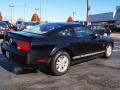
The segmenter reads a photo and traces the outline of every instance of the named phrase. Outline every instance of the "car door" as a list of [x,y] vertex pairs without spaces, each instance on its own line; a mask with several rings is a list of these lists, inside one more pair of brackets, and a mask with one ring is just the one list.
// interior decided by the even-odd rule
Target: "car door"
[[[99,36],[95,36],[94,32],[88,28],[83,26],[76,26],[75,25],[74,30],[76,34],[76,36],[78,39],[79,50],[80,54],[86,54],[98,52],[102,50],[102,42],[99,38]],[[80,50],[81,46],[80,43],[81,45],[81,39],[82,41],[82,46],[83,44],[82,48],[82,52],[81,49]]]
[[[73,56],[76,56],[80,54],[80,51],[84,51],[82,49],[84,45],[82,45],[83,43],[82,44],[83,40],[81,38],[79,41],[79,45],[78,42],[78,37],[76,37],[76,35],[72,26],[68,26],[68,27],[63,28],[57,31],[57,29],[55,33],[54,31],[55,34],[52,33],[56,40],[57,38],[57,41],[62,42],[61,45],[62,46],[68,45],[67,47],[68,51],[69,49],[71,54],[72,53]],[[81,53],[82,55],[82,52]]]

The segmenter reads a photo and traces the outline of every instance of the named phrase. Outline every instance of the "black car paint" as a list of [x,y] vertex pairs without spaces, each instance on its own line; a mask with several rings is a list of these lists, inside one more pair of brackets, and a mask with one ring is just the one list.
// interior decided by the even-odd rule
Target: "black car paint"
[[[70,54],[71,58],[75,57],[73,56],[78,56],[87,54],[99,51],[101,51],[105,50],[105,46],[109,43],[111,43],[113,46],[113,40],[109,37],[99,36],[101,35],[95,36],[94,34],[88,37],[83,37],[85,38],[74,36],[56,36],[54,33],[61,30],[63,28],[75,26],[80,26],[82,25],[74,24],[65,24],[65,25],[59,28],[52,30],[47,33],[42,35],[38,34],[31,33],[23,31],[13,32],[8,32],[8,33],[1,46],[3,54],[6,58],[6,52],[7,50],[10,54],[10,58],[7,59],[13,60],[16,64],[17,64],[21,66],[28,67],[26,66],[31,66],[31,67],[39,65],[46,65],[50,63],[50,59],[51,61],[54,54],[55,55],[58,51],[63,50],[64,50]],[[22,40],[29,41],[30,43],[30,50],[29,52],[25,52],[21,51],[16,48],[16,43],[19,41],[17,40]],[[35,61],[39,59],[43,59],[48,60],[44,63],[37,63],[39,62]],[[13,41],[12,44],[9,44],[9,41],[10,37]]]

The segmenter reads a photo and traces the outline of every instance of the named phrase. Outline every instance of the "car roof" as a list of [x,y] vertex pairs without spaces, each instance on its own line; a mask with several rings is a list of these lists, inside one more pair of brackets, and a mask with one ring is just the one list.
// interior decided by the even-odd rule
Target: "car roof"
[[[80,24],[72,23],[46,23],[48,24],[52,25],[50,24],[54,25],[65,26],[75,25],[79,25]],[[81,26],[82,26],[82,25],[81,24]]]
[[27,21],[29,22],[22,22],[25,23],[38,23],[36,22],[31,22]]
[[37,22],[23,22],[20,24],[37,24]]
[[[59,22],[61,23],[47,23],[47,25],[51,25],[56,26],[58,27],[53,29],[46,33],[48,35],[49,35],[54,32],[58,30],[59,30],[58,28],[61,28],[74,26],[83,26],[84,27],[86,25],[82,25],[75,23],[69,22],[71,23],[63,23]],[[56,30],[56,29],[57,29],[57,30]]]

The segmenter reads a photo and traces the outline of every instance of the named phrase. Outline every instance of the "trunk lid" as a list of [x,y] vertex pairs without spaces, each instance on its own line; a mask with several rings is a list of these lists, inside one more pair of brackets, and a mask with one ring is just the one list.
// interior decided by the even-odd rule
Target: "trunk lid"
[[42,37],[40,38],[44,37],[44,36],[37,34],[27,32],[23,31],[18,32],[20,31],[16,32],[12,32],[14,31],[10,32],[6,32],[5,36],[4,37],[4,43],[6,43],[14,48],[18,49],[17,48],[17,45],[19,41],[26,41],[30,43],[31,43],[31,41],[32,39],[38,37]]

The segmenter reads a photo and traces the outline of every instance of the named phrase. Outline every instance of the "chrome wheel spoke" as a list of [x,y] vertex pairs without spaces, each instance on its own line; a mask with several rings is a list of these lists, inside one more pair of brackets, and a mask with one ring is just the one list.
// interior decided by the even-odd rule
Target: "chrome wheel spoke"
[[110,56],[112,53],[112,47],[110,45],[107,49],[107,56]]
[[61,65],[60,64],[59,60],[58,62],[56,62],[57,65]]
[[58,72],[63,72],[67,70],[69,63],[68,59],[69,60],[67,57],[68,56],[62,55],[59,57],[58,58],[56,62],[56,68]]

